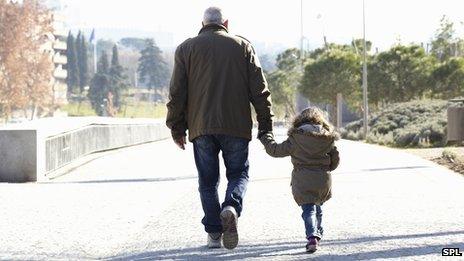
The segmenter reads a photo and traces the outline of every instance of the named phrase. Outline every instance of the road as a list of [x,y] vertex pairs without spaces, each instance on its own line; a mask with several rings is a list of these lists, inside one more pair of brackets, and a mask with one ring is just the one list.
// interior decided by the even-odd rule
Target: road
[[251,177],[243,214],[239,221],[240,244],[236,250],[209,250],[204,247],[206,236],[200,223],[202,215],[191,143],[185,152],[178,149],[168,140],[105,153],[68,174],[50,182],[23,184],[0,184],[0,260],[92,260],[96,259],[115,260],[232,260],[245,259],[255,260],[304,260],[310,257],[319,260],[364,260],[378,258],[437,260],[443,247],[458,247],[464,252],[464,177],[432,163],[401,151],[349,141],[338,141],[342,159],[340,168],[334,174],[333,197],[324,207],[325,236],[320,251],[312,255],[304,254],[304,226],[300,217],[301,211],[293,201],[289,185],[291,168],[290,159],[273,159],[266,155],[260,144],[255,139],[250,146]]

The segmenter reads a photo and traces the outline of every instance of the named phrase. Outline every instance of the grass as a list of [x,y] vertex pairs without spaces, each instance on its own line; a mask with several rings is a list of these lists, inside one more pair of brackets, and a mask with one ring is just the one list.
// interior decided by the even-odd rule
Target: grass
[[[167,111],[165,104],[155,104],[151,102],[139,102],[134,104],[127,104],[127,106],[122,106],[121,110],[118,112],[117,117],[124,118],[162,118],[166,117]],[[95,112],[91,107],[90,102],[82,102],[80,106],[75,102],[71,102],[61,109],[67,112],[69,116],[97,116]]]
[[117,117],[130,118],[165,118],[167,114],[167,109],[165,104],[154,104],[150,102],[139,102],[139,104],[135,104],[124,106],[121,109],[119,113],[118,111]]
[[70,102],[62,108],[60,109],[63,111],[67,112],[69,116],[96,116],[95,112],[91,107],[89,102],[82,102],[80,106],[79,107],[79,103]]

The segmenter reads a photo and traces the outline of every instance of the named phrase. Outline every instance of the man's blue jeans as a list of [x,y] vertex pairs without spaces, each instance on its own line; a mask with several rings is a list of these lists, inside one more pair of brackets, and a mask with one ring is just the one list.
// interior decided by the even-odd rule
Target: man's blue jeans
[[[234,137],[226,135],[204,135],[193,140],[195,160],[199,176],[199,189],[201,201],[205,216],[202,220],[206,233],[222,232],[222,227],[220,217],[221,209],[226,206],[231,206],[235,208],[239,217],[242,210],[243,198],[245,194],[248,182],[248,172],[249,168],[248,155],[248,151],[249,139]],[[218,155],[221,150],[226,168],[226,176],[228,180],[228,184],[224,202],[221,208],[217,191],[220,178],[220,174],[219,159]]]
[[322,239],[323,234],[322,221],[322,210],[321,206],[313,204],[305,204],[301,206],[303,210],[302,217],[304,221],[305,225],[306,232],[306,236],[309,240],[310,237],[316,237],[320,239]]

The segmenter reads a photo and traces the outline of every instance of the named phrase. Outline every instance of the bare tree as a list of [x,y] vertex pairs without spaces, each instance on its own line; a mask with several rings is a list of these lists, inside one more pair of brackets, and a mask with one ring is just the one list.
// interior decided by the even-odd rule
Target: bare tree
[[21,3],[5,0],[0,0],[0,112],[4,118],[9,119],[13,110],[23,110],[40,108],[44,108],[50,105],[52,100],[52,84],[53,64],[52,59],[53,49],[51,45],[53,40],[52,27],[52,15],[42,2],[38,0],[25,0]]

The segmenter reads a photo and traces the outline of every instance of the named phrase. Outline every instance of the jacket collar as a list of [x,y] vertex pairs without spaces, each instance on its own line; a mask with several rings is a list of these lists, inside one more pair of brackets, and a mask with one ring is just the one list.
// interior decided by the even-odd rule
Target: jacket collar
[[205,32],[212,31],[220,31],[220,30],[224,31],[228,33],[228,29],[225,26],[217,24],[210,24],[203,26],[204,27],[200,30],[199,34],[201,34]]

